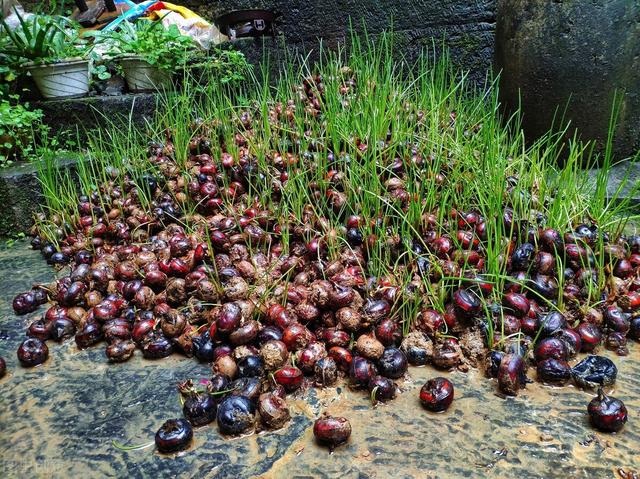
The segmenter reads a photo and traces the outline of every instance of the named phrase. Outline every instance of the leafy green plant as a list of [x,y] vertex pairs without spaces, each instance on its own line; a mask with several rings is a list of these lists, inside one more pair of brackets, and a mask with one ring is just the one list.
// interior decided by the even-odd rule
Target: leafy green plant
[[9,248],[13,247],[16,243],[25,239],[26,239],[26,237],[25,233],[21,232],[19,232],[9,238],[5,240],[5,247]]
[[[33,150],[33,144],[32,139],[35,132],[44,127],[41,122],[42,114],[40,110],[29,110],[28,104],[13,104],[8,100],[0,100],[0,166],[5,166],[11,164],[16,158],[25,157]],[[18,98],[12,95],[11,100],[15,100]]]
[[36,5],[34,11],[38,13],[45,13],[63,15],[69,15],[73,12],[74,3],[66,0],[47,0]]
[[0,56],[0,100],[7,100],[11,90],[11,84],[16,80],[18,73],[16,69],[12,64],[8,63],[3,63]]
[[118,31],[98,32],[91,32],[86,36],[95,38],[95,48],[104,52],[105,57],[116,58],[126,55],[138,55],[150,64],[165,71],[174,72],[186,63],[189,53],[196,47],[190,37],[181,34],[177,26],[173,25],[166,28],[159,22],[140,21],[136,23],[123,22]]
[[248,79],[252,67],[248,62],[242,52],[224,49],[216,49],[211,52],[200,62],[197,61],[192,64],[193,67],[202,69],[204,75],[208,79],[214,78],[218,82],[222,84],[238,84]]
[[91,70],[92,76],[96,77],[100,80],[107,80],[107,79],[111,78],[111,73],[109,71],[107,66],[103,64],[95,65],[95,63],[93,67]]
[[9,37],[1,34],[1,27],[0,30],[0,100],[7,100],[11,90],[11,86],[18,76],[18,66],[16,63],[15,59],[9,56],[4,53],[10,42]]
[[20,25],[12,31],[3,18],[0,21],[3,31],[5,45],[3,45],[3,55],[17,62],[31,61],[38,63],[51,63],[74,57],[83,56],[85,50],[84,44],[79,37],[79,30],[76,24],[62,16],[34,15],[26,19],[21,16],[16,9],[15,13]]

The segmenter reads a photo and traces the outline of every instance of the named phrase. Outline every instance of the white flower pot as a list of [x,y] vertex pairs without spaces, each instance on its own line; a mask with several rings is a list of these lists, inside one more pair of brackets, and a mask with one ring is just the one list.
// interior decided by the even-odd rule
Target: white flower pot
[[124,73],[125,80],[130,90],[134,92],[140,92],[166,89],[170,86],[172,77],[171,73],[156,67],[150,64],[140,57],[125,57],[119,60]]
[[56,63],[46,64],[34,64],[32,63],[25,65],[25,69],[30,72],[40,92],[45,99],[81,97],[87,94],[89,90],[89,68],[87,60],[79,59]]

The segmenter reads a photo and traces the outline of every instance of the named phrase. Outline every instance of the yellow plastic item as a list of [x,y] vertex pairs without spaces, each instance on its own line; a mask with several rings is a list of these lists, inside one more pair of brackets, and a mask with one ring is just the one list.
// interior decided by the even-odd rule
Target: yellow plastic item
[[157,20],[164,16],[168,11],[172,11],[180,14],[184,18],[190,20],[194,20],[194,24],[203,27],[207,27],[212,25],[200,16],[191,10],[183,6],[177,5],[167,2],[162,1],[162,3],[165,8],[160,10],[153,10],[148,12],[148,17],[153,20]]
[[207,21],[196,13],[185,7],[167,2],[159,2],[146,11],[146,18],[150,20],[161,20],[165,26],[173,24],[177,26],[183,34],[189,36],[204,49],[208,49],[212,45],[216,45],[228,40],[228,37],[220,33],[216,26]]

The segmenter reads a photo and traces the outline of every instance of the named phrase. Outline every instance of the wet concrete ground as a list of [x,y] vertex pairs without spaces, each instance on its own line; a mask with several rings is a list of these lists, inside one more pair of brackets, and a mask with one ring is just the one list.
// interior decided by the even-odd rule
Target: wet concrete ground
[[[151,447],[127,452],[113,447],[112,440],[127,444],[147,444],[165,419],[182,416],[176,385],[179,380],[209,376],[209,368],[190,359],[174,357],[158,361],[144,361],[138,353],[130,362],[113,366],[107,362],[102,346],[79,352],[72,340],[60,345],[50,342],[50,360],[33,370],[20,367],[14,353],[23,338],[25,327],[33,317],[16,317],[10,309],[13,295],[29,288],[32,282],[51,280],[53,272],[36,253],[22,243],[0,251],[0,355],[6,359],[9,373],[0,383],[0,477],[127,477],[304,478],[334,477],[349,478],[598,478],[623,478],[628,471],[640,471],[640,344],[632,344],[630,357],[612,357],[620,371],[612,394],[626,402],[630,419],[622,433],[611,435],[595,432],[588,424],[586,406],[594,394],[571,387],[553,388],[534,383],[516,398],[498,398],[495,384],[476,371],[441,373],[429,368],[411,368],[407,380],[399,382],[404,392],[393,402],[373,408],[366,393],[341,388],[307,392],[289,401],[294,419],[282,430],[232,439],[221,438],[215,425],[196,430],[193,448],[177,455],[161,456]],[[314,443],[311,430],[314,419],[323,411],[348,416],[354,430],[349,444],[339,448],[332,454]],[[426,379],[438,375],[447,375],[456,386],[455,400],[448,413],[431,414],[420,407],[417,392]]]

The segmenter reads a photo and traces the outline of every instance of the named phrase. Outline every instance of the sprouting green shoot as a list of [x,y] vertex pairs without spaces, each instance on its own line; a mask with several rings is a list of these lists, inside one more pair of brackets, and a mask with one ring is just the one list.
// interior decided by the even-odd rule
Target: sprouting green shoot
[[123,451],[131,451],[144,449],[154,445],[155,443],[156,442],[151,442],[142,444],[134,445],[126,445],[119,442],[115,440],[112,440],[112,445],[116,448]]

